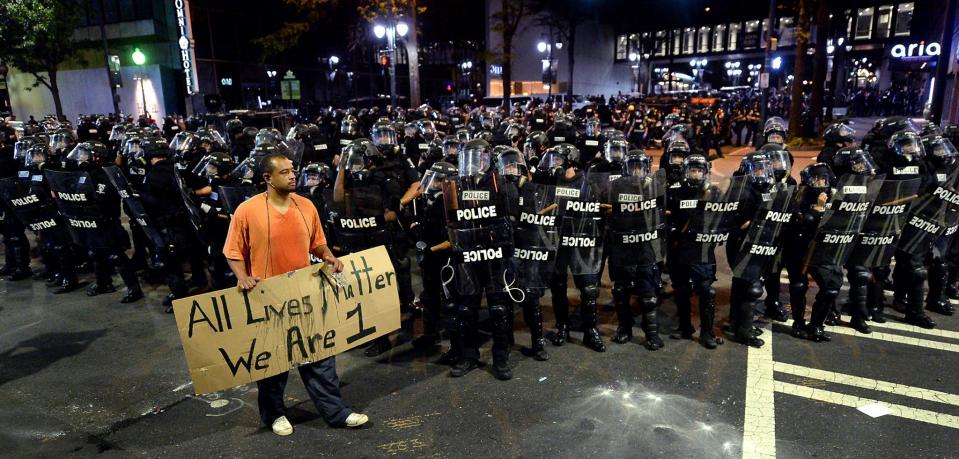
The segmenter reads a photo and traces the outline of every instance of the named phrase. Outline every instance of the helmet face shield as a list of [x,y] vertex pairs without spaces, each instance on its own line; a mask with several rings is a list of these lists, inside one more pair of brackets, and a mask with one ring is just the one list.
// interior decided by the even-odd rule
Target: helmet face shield
[[767,156],[757,156],[746,161],[744,165],[746,173],[750,183],[759,186],[767,186],[771,184],[773,180],[773,169]]
[[606,142],[604,150],[604,156],[606,160],[612,163],[621,163],[626,156],[628,149],[628,143],[623,140],[618,139],[614,139]]
[[503,175],[513,177],[520,177],[525,176],[528,169],[524,157],[516,149],[510,149],[498,155],[496,159],[496,170]]
[[834,181],[835,177],[831,169],[826,164],[818,163],[806,167],[801,173],[801,180],[803,185],[818,191],[826,191],[830,189]]
[[67,155],[66,159],[78,163],[82,163],[91,162],[93,155],[93,153],[88,144],[82,143],[74,147],[72,151]]
[[566,156],[559,152],[554,150],[548,150],[544,155],[540,161],[538,169],[552,170],[557,168],[562,169],[566,168],[567,159]]
[[388,146],[397,145],[397,134],[393,127],[388,125],[381,125],[374,128],[371,133],[373,143],[377,146]]
[[929,150],[928,152],[931,158],[941,164],[952,164],[956,159],[959,153],[953,144],[948,139],[942,138],[937,138],[929,142]]
[[788,152],[781,150],[774,150],[772,151],[767,151],[766,153],[769,160],[769,164],[776,180],[783,180],[790,173],[792,165]]
[[892,136],[889,141],[889,146],[898,156],[910,161],[924,157],[924,152],[920,137],[915,132],[907,131],[899,131]]
[[626,159],[623,166],[623,175],[636,178],[643,179],[647,178],[650,174],[651,164],[649,157],[645,155],[631,154]]
[[480,144],[471,144],[467,145],[458,157],[459,175],[465,177],[477,175],[486,171],[490,168],[491,162],[491,151],[488,145],[483,142]]
[[590,120],[586,122],[585,132],[587,136],[592,137],[597,137],[601,134],[600,129],[601,129],[599,120],[594,119],[590,119]]

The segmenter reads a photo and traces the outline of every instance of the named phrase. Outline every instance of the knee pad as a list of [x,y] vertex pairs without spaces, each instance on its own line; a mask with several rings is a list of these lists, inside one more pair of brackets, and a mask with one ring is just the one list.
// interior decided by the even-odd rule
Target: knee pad
[[852,269],[849,274],[850,281],[861,285],[869,282],[873,278],[869,270],[863,269]]
[[639,301],[643,312],[649,312],[655,310],[658,305],[657,297],[650,297],[640,297]]
[[611,292],[614,299],[619,300],[628,300],[629,298],[632,287],[631,283],[628,284],[624,282],[618,282],[614,284]]
[[948,266],[944,259],[939,257],[937,257],[930,260],[928,264],[927,270],[930,272],[940,273],[944,273],[948,271]]
[[599,290],[597,284],[587,284],[582,288],[581,292],[583,302],[587,301],[596,300],[599,295]]
[[804,291],[808,290],[808,282],[805,278],[803,280],[791,282],[789,285],[790,291]]
[[928,270],[924,267],[916,267],[912,269],[912,277],[914,283],[921,283],[925,281],[928,277]]
[[410,268],[410,262],[409,257],[403,256],[404,257],[399,257],[394,260],[396,264],[396,270],[406,270]]
[[494,322],[507,320],[509,318],[510,312],[508,307],[502,304],[490,304],[489,307],[489,313],[490,317]]
[[749,284],[746,289],[746,296],[747,300],[753,301],[757,300],[762,297],[764,291],[763,286],[761,282],[756,281]]
[[456,304],[456,316],[462,320],[468,319],[472,317],[473,311],[468,305],[464,304]]
[[820,292],[825,296],[825,297],[829,299],[830,302],[835,300],[838,296],[840,292],[838,289],[830,288],[829,289],[825,289]]

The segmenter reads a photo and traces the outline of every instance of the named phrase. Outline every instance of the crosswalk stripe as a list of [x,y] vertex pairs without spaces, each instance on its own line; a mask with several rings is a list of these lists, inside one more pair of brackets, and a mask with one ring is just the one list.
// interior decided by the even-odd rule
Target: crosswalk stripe
[[743,459],[768,458],[776,458],[776,449],[773,359],[772,348],[772,336],[766,336],[766,345],[760,348],[748,347],[747,368],[742,455]]
[[806,367],[775,361],[773,365],[774,371],[807,378],[883,392],[934,402],[959,406],[959,395],[928,389],[889,382],[840,373]]
[[[825,326],[826,332],[837,334],[854,336],[860,338],[872,339],[927,348],[951,352],[955,352],[959,353],[959,345],[937,341],[907,336],[878,332],[873,332],[870,334],[863,334],[858,332],[854,329],[843,326]],[[791,326],[792,320],[783,323],[788,326]]]
[[[869,322],[870,327],[877,328],[881,328],[909,332],[926,335],[959,340],[959,332],[939,328],[933,329],[925,329],[917,326],[889,321],[882,323]],[[840,317],[847,322],[851,320],[851,316],[844,315]]]
[[959,429],[959,417],[947,414],[900,405],[856,396],[779,381],[775,381],[774,387],[776,392],[858,409],[863,406],[876,403],[883,405],[890,410],[890,415],[936,425],[952,428]]

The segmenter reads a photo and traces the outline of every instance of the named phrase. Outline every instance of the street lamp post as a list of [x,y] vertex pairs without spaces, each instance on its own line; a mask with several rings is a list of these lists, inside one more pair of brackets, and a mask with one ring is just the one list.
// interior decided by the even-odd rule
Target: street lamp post
[[149,119],[149,115],[147,107],[147,103],[145,93],[145,71],[143,67],[146,61],[146,56],[139,48],[135,48],[131,56],[133,61],[140,69],[139,81],[145,119]]
[[387,51],[390,57],[390,88],[391,104],[395,109],[397,106],[396,85],[395,68],[397,35],[403,38],[408,32],[408,27],[406,23],[401,21],[397,21],[393,16],[388,16],[386,25],[380,24],[375,24],[373,29],[375,37],[379,39],[387,37]]
[[638,53],[633,52],[628,55],[632,71],[634,80],[632,91],[639,92],[639,63],[640,59]]
[[552,43],[552,40],[548,40],[544,37],[537,45],[537,49],[541,54],[545,53],[547,58],[542,60],[545,85],[548,91],[547,100],[551,97],[552,91],[552,85],[555,81],[555,75],[553,67],[554,60],[553,53],[553,48],[561,51],[563,44],[559,42]]
[[695,75],[700,87],[702,87],[703,83],[703,76],[706,66],[708,62],[707,59],[695,59],[695,58],[690,61],[690,65],[693,69],[694,75]]

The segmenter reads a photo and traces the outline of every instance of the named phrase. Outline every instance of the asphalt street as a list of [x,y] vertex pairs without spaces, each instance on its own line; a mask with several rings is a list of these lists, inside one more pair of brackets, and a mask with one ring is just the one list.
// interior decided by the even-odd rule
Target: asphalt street
[[[513,381],[500,382],[491,375],[488,343],[483,348],[485,366],[461,379],[449,378],[447,367],[434,363],[443,348],[420,353],[404,342],[380,358],[368,359],[357,349],[336,358],[344,396],[352,408],[370,415],[371,423],[356,431],[330,428],[318,417],[299,380],[289,382],[287,403],[296,433],[279,438],[258,423],[255,385],[194,397],[173,317],[161,312],[160,302],[166,287],[147,287],[147,301],[121,306],[119,293],[89,299],[80,291],[61,296],[51,295],[40,281],[0,282],[0,451],[15,456],[110,455],[124,457],[248,457],[253,455],[331,457],[813,457],[955,457],[959,412],[959,387],[954,378],[959,363],[959,317],[933,316],[941,327],[927,331],[900,323],[894,310],[888,323],[875,325],[873,335],[861,335],[847,327],[832,330],[832,343],[814,343],[791,338],[787,325],[762,323],[766,347],[754,350],[729,341],[711,351],[694,341],[667,340],[664,350],[646,351],[638,326],[632,344],[608,344],[608,351],[600,355],[579,344],[580,332],[564,347],[547,346],[552,359],[538,363],[520,351],[530,341],[521,317],[517,315]],[[728,318],[729,268],[720,254],[718,322]],[[601,330],[608,341],[617,328],[613,308],[601,309]],[[668,331],[674,326],[675,304],[668,297],[662,302],[661,326]],[[716,162],[717,173],[729,174],[744,151],[737,151]],[[549,296],[543,299],[547,329],[553,325]],[[815,154],[797,152],[797,172]],[[612,302],[606,278],[599,304]],[[569,284],[573,305],[579,295]],[[813,285],[808,294],[810,303],[817,290]]]

